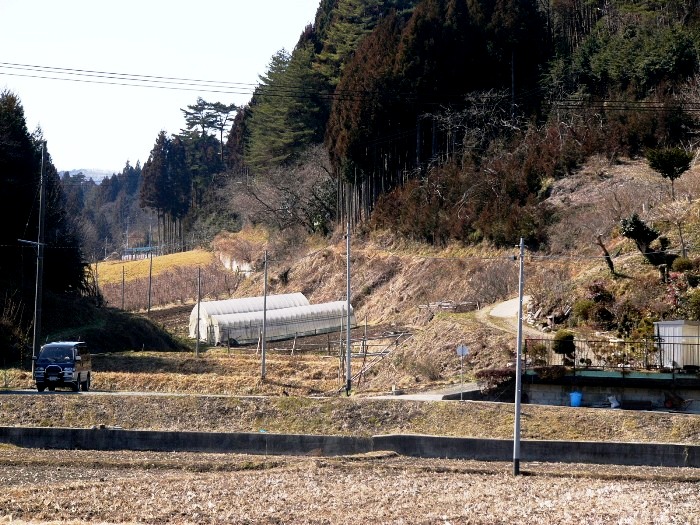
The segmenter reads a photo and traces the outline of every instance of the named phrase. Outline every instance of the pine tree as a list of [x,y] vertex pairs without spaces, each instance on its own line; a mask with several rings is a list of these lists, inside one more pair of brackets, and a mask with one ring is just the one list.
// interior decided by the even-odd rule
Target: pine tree
[[186,123],[186,129],[181,132],[182,137],[202,137],[215,131],[218,136],[220,160],[222,165],[225,161],[224,156],[224,133],[228,126],[233,120],[238,108],[235,104],[231,104],[227,105],[219,102],[208,102],[199,97],[196,104],[187,106],[187,109],[181,109],[185,117]]
[[165,132],[161,131],[142,171],[142,183],[140,197],[140,205],[155,211],[159,221],[159,237],[172,247],[176,246],[183,247],[182,219],[186,216],[190,208],[193,182],[187,156],[187,148],[184,141],[179,137],[167,138]]
[[669,179],[671,183],[672,200],[675,200],[675,196],[674,181],[689,169],[694,155],[680,148],[667,148],[665,149],[652,149],[647,151],[646,156],[651,168],[661,174],[663,178]]
[[142,183],[140,193],[140,206],[143,208],[149,208],[155,211],[159,216],[165,209],[165,204],[162,193],[165,189],[167,180],[167,152],[169,139],[167,137],[165,131],[161,131],[158,135],[156,142],[149,155],[148,159],[145,163],[142,170]]
[[371,32],[383,17],[394,11],[400,14],[409,13],[419,1],[415,0],[337,0],[334,5],[324,10],[326,16],[320,29],[323,44],[323,48],[318,55],[317,66],[322,74],[331,86],[336,86],[344,67],[354,54],[360,41]]
[[321,143],[323,136],[323,131],[327,117],[327,103],[323,96],[323,79],[312,69],[313,51],[311,44],[307,42],[296,49],[292,56],[283,49],[278,51],[272,58],[266,73],[260,77],[261,84],[257,90],[250,108],[250,118],[248,125],[250,132],[245,160],[249,166],[259,169],[268,169],[273,167],[292,163],[304,148],[314,143]]

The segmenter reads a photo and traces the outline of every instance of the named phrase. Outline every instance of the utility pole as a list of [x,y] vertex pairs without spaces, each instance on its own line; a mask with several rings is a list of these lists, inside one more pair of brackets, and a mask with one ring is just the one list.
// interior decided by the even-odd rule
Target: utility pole
[[351,227],[350,204],[350,186],[348,183],[347,188],[347,208],[346,212],[347,218],[346,241],[347,266],[347,285],[346,290],[347,298],[346,347],[346,395],[350,396],[352,385],[351,350],[351,261],[350,252],[351,244],[350,237]]
[[268,270],[268,253],[265,249],[264,258],[264,284],[263,307],[263,314],[262,337],[261,343],[262,347],[261,370],[261,379],[264,381],[266,377],[266,324],[267,302],[267,292]]
[[515,109],[516,103],[515,105],[516,100],[515,95],[515,48],[513,47],[511,51],[511,119],[515,120]]
[[513,461],[513,475],[520,475],[520,450],[521,420],[522,374],[522,348],[523,328],[522,324],[523,316],[524,265],[524,241],[521,237],[519,248],[520,248],[519,259],[519,297],[518,320],[517,345],[516,352],[516,370],[515,403],[514,436]]
[[201,293],[201,268],[202,267],[198,268],[197,289],[197,314],[196,335],[195,356],[197,357],[199,356],[200,336],[200,315]]
[[122,291],[121,304],[121,308],[123,312],[125,308],[125,268],[126,267],[122,266],[122,288],[121,293]]
[[33,337],[33,347],[32,374],[34,370],[35,359],[38,355],[41,343],[42,300],[43,296],[43,269],[44,245],[45,194],[44,166],[45,158],[46,141],[43,140],[41,150],[40,183],[39,218],[37,247],[37,261],[34,316]]
[[153,254],[149,247],[149,267],[148,290],[148,298],[147,313],[150,314],[151,306],[152,279],[153,256]]
[[148,304],[147,313],[150,314],[151,307],[152,293],[152,273],[153,263],[152,238],[152,226],[149,222],[149,249],[148,251],[150,260],[149,263],[149,269],[148,292]]

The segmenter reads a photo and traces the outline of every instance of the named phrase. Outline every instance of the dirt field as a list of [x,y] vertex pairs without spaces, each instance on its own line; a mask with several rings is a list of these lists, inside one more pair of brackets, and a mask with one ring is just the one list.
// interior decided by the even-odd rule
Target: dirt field
[[57,523],[298,524],[352,524],[365,523],[412,524],[505,524],[522,523],[559,524],[692,524],[699,523],[700,471],[691,469],[632,468],[531,464],[523,466],[521,477],[513,477],[511,464],[445,460],[426,460],[398,457],[391,454],[334,458],[252,456],[205,454],[176,454],[61,451],[32,451],[4,448],[0,452],[0,523]]

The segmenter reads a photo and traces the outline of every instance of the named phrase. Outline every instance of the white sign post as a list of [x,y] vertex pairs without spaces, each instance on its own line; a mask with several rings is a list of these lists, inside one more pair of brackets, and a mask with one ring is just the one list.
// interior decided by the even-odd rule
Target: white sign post
[[463,365],[464,357],[468,355],[469,349],[465,344],[459,344],[456,350],[459,357],[460,355],[460,377],[461,381],[460,396],[460,401],[463,401]]

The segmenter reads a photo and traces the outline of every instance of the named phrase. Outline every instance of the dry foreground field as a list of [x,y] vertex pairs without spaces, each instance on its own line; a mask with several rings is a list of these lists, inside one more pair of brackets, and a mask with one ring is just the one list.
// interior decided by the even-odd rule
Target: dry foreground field
[[466,461],[413,459],[388,454],[338,458],[249,456],[225,454],[59,451],[33,451],[4,448],[0,450],[0,495],[1,523],[86,523],[319,524],[395,523],[416,524],[502,524],[525,523],[556,524],[604,523],[637,524],[700,524],[699,499],[700,473],[692,469],[671,469],[552,464],[525,464],[522,477],[512,477],[510,464]]
[[[608,523],[631,524],[700,523],[700,469],[682,469],[561,464],[522,463],[521,476],[513,477],[511,463],[407,458],[390,452],[340,457],[257,456],[233,454],[32,450],[0,445],[0,523],[185,524],[331,524],[384,523],[391,524]],[[387,384],[371,384],[350,398],[334,395],[311,397],[338,387],[337,361],[322,355],[270,355],[267,382],[255,378],[260,363],[253,351],[208,351],[196,359],[190,354],[136,352],[128,354],[95,356],[93,393],[0,394],[0,425],[82,427],[105,425],[133,429],[206,431],[310,433],[365,436],[390,433],[417,433],[512,439],[513,404],[470,402],[427,402],[372,398]],[[523,439],[561,439],[671,442],[697,444],[700,440],[700,415],[523,405]],[[11,370],[5,374],[5,385],[14,390],[32,386],[26,373]]]

